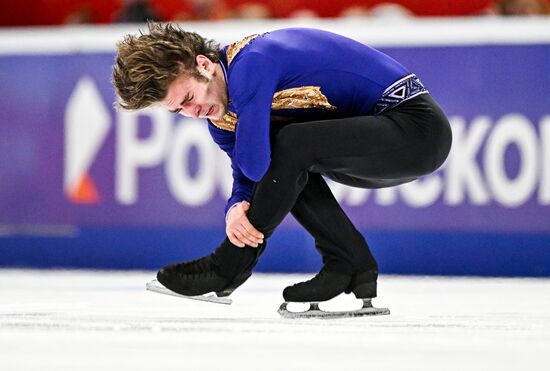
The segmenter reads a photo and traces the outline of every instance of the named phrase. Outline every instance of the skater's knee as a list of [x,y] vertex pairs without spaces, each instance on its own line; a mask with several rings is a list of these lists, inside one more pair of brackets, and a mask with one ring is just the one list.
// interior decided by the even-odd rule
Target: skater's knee
[[451,136],[441,138],[433,147],[431,155],[427,157],[425,161],[423,161],[419,170],[419,176],[427,175],[432,173],[439,169],[443,164],[447,158],[449,154],[451,146]]

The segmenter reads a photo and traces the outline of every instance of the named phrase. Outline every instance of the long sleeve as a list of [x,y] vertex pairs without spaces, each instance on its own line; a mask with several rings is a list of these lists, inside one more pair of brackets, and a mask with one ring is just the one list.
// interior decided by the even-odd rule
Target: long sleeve
[[[274,93],[280,80],[279,65],[267,56],[257,53],[248,53],[242,58],[237,57],[234,63],[233,69],[229,76],[230,95],[233,101],[238,119],[236,131],[235,144],[233,151],[233,159],[246,178],[256,182],[264,176],[270,164],[270,127],[271,105]],[[239,87],[233,90],[232,87]]]
[[210,122],[208,126],[211,135],[216,143],[231,159],[233,182],[231,195],[225,207],[225,214],[227,214],[228,210],[236,203],[243,201],[250,201],[251,199],[254,182],[246,177],[235,162],[233,156],[233,151],[235,143],[235,133],[218,129]]

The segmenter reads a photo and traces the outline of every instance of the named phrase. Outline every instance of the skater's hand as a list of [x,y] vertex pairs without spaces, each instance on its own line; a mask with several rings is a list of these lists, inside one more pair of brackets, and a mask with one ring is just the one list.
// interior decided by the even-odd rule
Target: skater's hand
[[263,243],[263,234],[257,230],[250,222],[247,216],[247,213],[250,207],[250,203],[243,201],[231,208],[227,217],[226,226],[226,233],[230,241],[235,245],[242,248],[246,245],[254,247],[258,247],[259,244]]

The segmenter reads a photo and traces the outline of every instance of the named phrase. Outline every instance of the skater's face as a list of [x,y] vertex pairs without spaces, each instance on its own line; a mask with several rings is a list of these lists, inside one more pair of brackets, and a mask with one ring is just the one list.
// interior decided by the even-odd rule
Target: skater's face
[[166,96],[161,103],[171,111],[188,117],[201,118],[220,119],[226,114],[228,101],[227,92],[227,88],[224,75],[220,65],[211,61],[206,56],[200,55],[196,58],[198,76],[189,72],[184,72],[179,76],[169,85]]

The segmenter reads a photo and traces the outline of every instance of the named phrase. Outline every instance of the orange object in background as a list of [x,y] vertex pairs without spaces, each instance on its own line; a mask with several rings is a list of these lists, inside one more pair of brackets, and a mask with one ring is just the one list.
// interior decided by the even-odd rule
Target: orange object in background
[[86,204],[90,204],[97,203],[100,198],[95,185],[93,181],[89,175],[85,174],[80,180],[74,188],[70,191],[69,196],[70,200],[75,203]]

